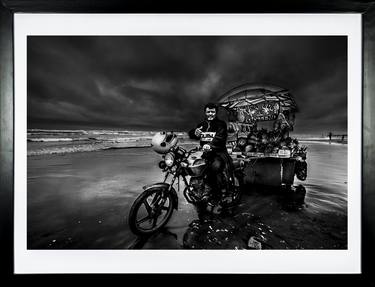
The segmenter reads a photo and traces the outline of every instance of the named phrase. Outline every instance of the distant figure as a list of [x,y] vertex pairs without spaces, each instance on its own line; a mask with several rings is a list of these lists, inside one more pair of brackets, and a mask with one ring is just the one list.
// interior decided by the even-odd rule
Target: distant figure
[[341,141],[344,142],[345,135],[342,135],[342,137]]
[[328,137],[329,135],[329,143],[331,143],[332,136],[332,132],[329,132]]

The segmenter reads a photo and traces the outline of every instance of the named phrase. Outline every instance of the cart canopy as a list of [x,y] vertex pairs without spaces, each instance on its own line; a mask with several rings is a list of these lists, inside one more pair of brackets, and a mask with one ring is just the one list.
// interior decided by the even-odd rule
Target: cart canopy
[[287,89],[272,85],[256,84],[244,84],[230,90],[220,97],[217,103],[228,110],[234,110],[251,114],[252,121],[269,120],[275,120],[280,112],[288,111],[293,114],[298,111],[296,103],[291,93]]

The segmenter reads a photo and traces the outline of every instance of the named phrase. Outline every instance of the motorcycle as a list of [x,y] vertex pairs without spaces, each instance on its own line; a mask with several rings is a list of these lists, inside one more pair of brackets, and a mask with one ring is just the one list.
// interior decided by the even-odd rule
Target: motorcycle
[[[148,185],[143,187],[144,191],[138,196],[131,207],[128,219],[129,227],[134,234],[143,236],[153,234],[167,224],[172,215],[173,211],[178,209],[178,196],[174,186],[177,180],[177,189],[180,193],[180,181],[182,180],[184,184],[183,194],[187,201],[195,206],[199,214],[205,213],[210,205],[212,208],[212,200],[215,196],[210,186],[207,181],[207,161],[204,157],[204,152],[199,146],[188,151],[182,147],[175,144],[170,147],[163,155],[163,159],[159,163],[159,167],[165,174],[164,181]],[[222,176],[227,176],[227,187],[225,200],[219,201],[223,211],[228,211],[233,209],[237,204],[240,198],[240,181],[242,174],[242,166],[237,166],[232,174],[226,174]]]

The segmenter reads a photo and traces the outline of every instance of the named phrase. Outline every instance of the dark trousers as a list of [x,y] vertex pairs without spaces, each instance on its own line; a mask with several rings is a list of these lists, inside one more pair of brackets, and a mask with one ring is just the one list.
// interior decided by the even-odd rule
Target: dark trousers
[[215,195],[219,197],[222,195],[222,191],[226,191],[228,182],[227,181],[230,170],[231,162],[229,162],[230,158],[223,154],[210,152],[212,153],[207,154],[208,165],[207,174],[209,184],[212,188]]

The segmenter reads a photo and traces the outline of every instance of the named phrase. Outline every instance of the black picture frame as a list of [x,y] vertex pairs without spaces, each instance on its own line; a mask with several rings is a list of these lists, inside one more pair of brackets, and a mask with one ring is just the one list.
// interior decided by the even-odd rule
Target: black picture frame
[[[374,286],[375,282],[372,260],[375,256],[375,211],[375,196],[374,192],[375,180],[374,174],[375,170],[375,122],[374,118],[375,103],[375,2],[371,1],[338,0],[332,1],[266,1],[254,4],[250,2],[246,5],[232,1],[228,3],[200,3],[196,1],[183,2],[163,1],[155,4],[150,1],[120,1],[80,0],[76,1],[62,0],[51,1],[45,0],[37,0],[23,1],[10,0],[1,2],[0,7],[0,153],[0,218],[1,278],[13,282],[18,281],[25,282],[42,280],[51,283],[55,280],[54,275],[14,275],[13,244],[13,228],[14,136],[14,77],[13,36],[13,13],[29,12],[34,13],[209,13],[361,13],[363,21],[363,66],[362,152],[362,275],[244,275],[240,276],[226,275],[218,279],[216,274],[214,279],[225,284],[243,284],[237,280],[250,280],[251,284],[306,285],[357,284],[361,286]],[[156,280],[172,280],[166,275],[154,275],[145,277],[137,274],[137,279],[142,279],[144,283],[152,282]],[[207,275],[179,275],[179,280],[194,280],[207,279]],[[107,283],[108,278],[99,279],[97,275],[81,275],[88,279],[99,283]],[[72,279],[72,275],[58,275],[63,282]],[[125,275],[130,279],[135,275]]]

